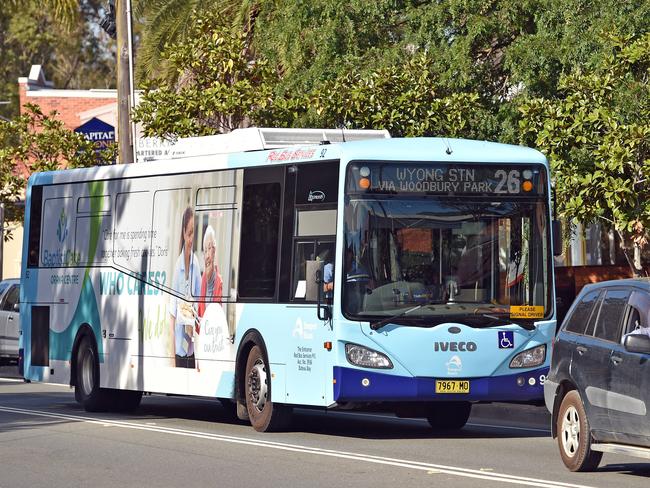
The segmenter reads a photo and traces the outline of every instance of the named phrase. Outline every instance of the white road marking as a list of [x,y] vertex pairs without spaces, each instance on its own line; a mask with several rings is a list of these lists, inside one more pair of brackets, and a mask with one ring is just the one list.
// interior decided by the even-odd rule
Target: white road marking
[[197,438],[301,453],[339,458],[370,463],[400,467],[428,472],[444,473],[449,475],[486,480],[503,483],[550,488],[590,488],[585,485],[580,485],[553,481],[478,470],[402,459],[376,456],[367,454],[334,450],[263,440],[166,427],[154,427],[150,425],[121,421],[56,413],[3,406],[0,406],[0,410],[9,413],[68,420],[103,426],[109,426]]
[[550,429],[543,429],[526,427],[522,427],[499,425],[485,424],[473,423],[469,423],[469,422],[465,425],[471,426],[491,428],[500,429],[505,429],[522,431],[537,432],[545,433],[550,435],[551,431]]

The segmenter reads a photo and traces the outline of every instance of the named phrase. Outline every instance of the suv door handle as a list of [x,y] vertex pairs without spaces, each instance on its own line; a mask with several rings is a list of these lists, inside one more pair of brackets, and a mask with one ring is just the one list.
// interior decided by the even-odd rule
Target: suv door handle
[[8,321],[9,320],[13,321],[14,319],[15,318],[11,315],[9,315],[8,317]]
[[611,356],[611,360],[613,364],[618,365],[622,362],[622,358],[618,356]]
[[577,352],[581,355],[585,354],[588,350],[586,347],[582,346],[577,346],[576,348]]

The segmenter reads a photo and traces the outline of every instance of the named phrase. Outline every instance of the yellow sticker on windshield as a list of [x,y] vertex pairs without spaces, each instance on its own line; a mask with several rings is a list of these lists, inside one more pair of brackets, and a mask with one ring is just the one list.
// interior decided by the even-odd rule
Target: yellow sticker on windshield
[[544,306],[531,306],[526,305],[522,306],[510,306],[510,318],[530,319],[543,318],[544,316]]

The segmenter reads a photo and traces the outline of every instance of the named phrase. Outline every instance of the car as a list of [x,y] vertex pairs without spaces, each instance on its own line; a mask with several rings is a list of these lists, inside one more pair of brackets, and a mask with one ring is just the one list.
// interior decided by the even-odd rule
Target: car
[[19,303],[20,293],[20,283],[19,279],[7,279],[0,282],[0,361],[8,360],[18,360],[18,355],[20,327]]
[[650,459],[650,280],[640,278],[609,281],[585,286],[574,301],[553,342],[550,371],[544,385],[545,404],[552,415],[552,436],[557,439],[561,460],[570,471],[588,471],[596,469],[604,452],[622,453]]

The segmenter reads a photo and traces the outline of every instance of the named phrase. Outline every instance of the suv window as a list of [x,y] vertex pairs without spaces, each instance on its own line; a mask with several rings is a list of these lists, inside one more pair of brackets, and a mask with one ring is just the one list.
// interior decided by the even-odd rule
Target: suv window
[[631,290],[627,289],[609,289],[606,293],[595,328],[594,336],[601,339],[609,341],[618,341],[622,319]]
[[18,285],[14,285],[7,293],[5,297],[4,303],[2,305],[2,310],[9,311],[14,311],[14,306],[19,300],[19,293],[20,289]]
[[650,322],[648,319],[648,315],[650,312],[650,295],[640,291],[633,291],[628,302],[628,308],[625,319],[623,333],[624,335],[632,332],[637,329],[649,327]]
[[592,314],[592,312],[599,296],[601,290],[596,290],[586,294],[575,307],[573,313],[565,321],[566,324],[564,328],[566,331],[579,334],[583,334],[591,316],[597,314]]

